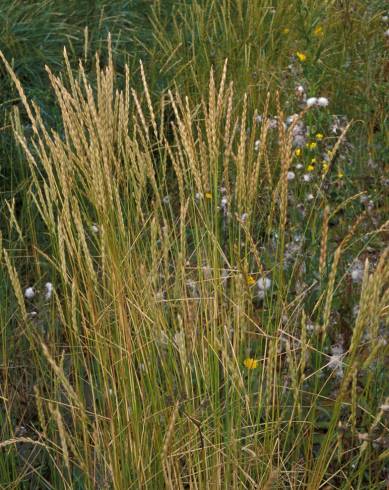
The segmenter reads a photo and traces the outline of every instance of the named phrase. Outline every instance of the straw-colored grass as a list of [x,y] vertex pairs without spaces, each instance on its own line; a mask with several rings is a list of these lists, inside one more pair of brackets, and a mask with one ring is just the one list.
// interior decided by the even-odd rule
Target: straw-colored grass
[[[55,43],[46,52],[48,85],[41,85],[43,63],[34,71],[25,43],[10,36],[20,2],[14,0],[0,38],[4,40],[0,63],[7,94],[3,141],[10,141],[3,180],[4,198],[0,204],[0,485],[3,489],[310,489],[387,489],[389,448],[389,395],[386,371],[388,361],[389,261],[384,132],[385,40],[377,26],[387,25],[382,2],[301,2],[242,0],[175,2],[172,12],[157,0],[150,7],[148,35],[130,37],[137,16],[126,4],[83,6],[93,25],[82,30],[76,11],[56,13],[52,0],[26,7],[25,18],[48,27],[54,18],[63,23]],[[96,17],[117,28],[107,42],[96,31]],[[61,60],[53,48],[67,32],[70,40]],[[310,96],[326,97],[321,106],[306,103]],[[143,61],[134,65],[135,52],[143,52]],[[37,95],[44,90],[47,107]],[[133,42],[134,53],[122,53]],[[75,18],[74,33],[67,24]],[[19,68],[12,58],[24,60]]]
[[[335,252],[327,250],[329,210],[326,206],[320,222],[321,198],[314,213],[320,245],[316,262],[321,278],[297,291],[290,278],[297,272],[282,267],[285,245],[290,238],[290,194],[287,174],[293,158],[292,135],[297,119],[287,130],[281,125],[276,146],[269,140],[267,115],[258,128],[256,115],[249,117],[245,103],[237,109],[226,63],[220,81],[211,72],[207,99],[194,100],[173,91],[154,106],[142,68],[143,93],[133,91],[128,69],[124,90],[116,90],[113,60],[100,70],[98,57],[96,94],[85,77],[82,64],[75,78],[69,66],[66,83],[48,71],[62,116],[63,135],[47,128],[36,104],[29,102],[6,59],[2,59],[16,84],[35,135],[28,141],[20,130],[19,113],[15,112],[15,134],[28,160],[31,181],[29,195],[47,238],[47,248],[34,250],[34,269],[38,278],[44,262],[56,287],[49,303],[41,299],[42,281],[36,283],[37,297],[27,304],[16,269],[19,260],[3,247],[2,254],[19,306],[14,323],[27,340],[34,377],[34,396],[28,403],[35,406],[37,417],[31,438],[12,436],[1,444],[15,455],[21,445],[31,448],[21,471],[40,474],[41,484],[56,488],[313,488],[336,487],[345,475],[352,489],[368,478],[374,483],[380,471],[382,454],[369,444],[385,432],[385,408],[373,411],[360,396],[373,390],[377,368],[383,362],[387,344],[374,345],[381,323],[387,316],[389,270],[385,252],[373,271],[366,262],[357,318],[344,353],[335,363],[326,347],[334,296],[344,279],[337,273],[343,252],[355,235],[357,225],[349,230]],[[273,282],[255,309],[256,281],[268,278]],[[9,389],[1,392],[11,420],[13,414]],[[279,233],[276,249],[267,231],[271,209],[271,228]],[[315,332],[307,331],[308,318],[318,323]],[[356,429],[362,419],[367,430],[362,436]],[[326,279],[325,272],[328,254],[333,264]],[[173,118],[164,119],[166,105],[172,108]],[[255,138],[259,138],[261,151],[255,151]],[[335,381],[334,366],[343,374]],[[261,258],[258,243],[268,252]],[[39,315],[31,317],[32,302]]]

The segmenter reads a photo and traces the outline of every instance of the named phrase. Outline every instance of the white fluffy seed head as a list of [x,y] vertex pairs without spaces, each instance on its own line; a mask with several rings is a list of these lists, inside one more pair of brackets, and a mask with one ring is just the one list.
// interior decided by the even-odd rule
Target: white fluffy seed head
[[257,281],[257,286],[260,291],[263,291],[269,289],[271,286],[271,280],[268,278],[259,278]]
[[353,282],[358,283],[362,281],[364,273],[362,269],[356,268],[351,271],[351,277]]
[[291,171],[288,171],[287,174],[287,179],[290,181],[295,179],[295,173]]
[[327,107],[329,103],[329,100],[325,97],[319,97],[317,101],[317,105],[320,107]]
[[310,107],[317,105],[318,101],[319,100],[315,97],[311,97],[307,99],[306,104],[309,108]]
[[47,282],[44,287],[45,289],[45,300],[49,300],[51,298],[53,290],[53,286],[51,282]]
[[354,283],[358,283],[362,282],[364,274],[364,268],[363,263],[359,260],[355,260],[353,264],[352,265],[350,272],[351,278]]
[[35,291],[33,287],[29,287],[25,289],[24,295],[26,299],[32,299],[35,295]]

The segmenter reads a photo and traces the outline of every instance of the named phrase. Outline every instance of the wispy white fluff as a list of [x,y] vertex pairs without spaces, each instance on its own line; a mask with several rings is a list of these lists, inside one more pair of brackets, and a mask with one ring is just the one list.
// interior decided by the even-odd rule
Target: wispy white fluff
[[45,291],[45,299],[46,301],[50,300],[50,299],[52,295],[53,290],[53,286],[51,282],[47,282],[44,287]]
[[287,179],[290,181],[295,179],[295,173],[291,171],[288,171],[287,174]]
[[33,287],[29,287],[25,289],[24,295],[26,299],[32,299],[35,295],[35,289]]
[[263,291],[269,289],[271,286],[271,279],[267,278],[259,278],[257,281],[257,286],[260,291]]
[[307,99],[306,104],[309,108],[310,107],[317,105],[318,99],[315,97],[311,97]]
[[362,262],[359,260],[355,260],[350,270],[351,278],[354,283],[358,283],[362,282],[364,273],[364,268]]
[[327,107],[329,103],[329,100],[325,97],[319,97],[317,100],[317,105],[320,107]]

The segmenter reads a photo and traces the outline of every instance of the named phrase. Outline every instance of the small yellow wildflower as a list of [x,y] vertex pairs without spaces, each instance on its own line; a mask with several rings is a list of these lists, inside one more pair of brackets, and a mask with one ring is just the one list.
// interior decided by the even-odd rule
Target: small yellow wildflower
[[243,363],[246,368],[249,369],[253,369],[257,368],[259,364],[259,360],[256,360],[252,358],[246,358]]
[[302,152],[301,148],[297,148],[295,151],[295,155],[298,157],[301,156]]
[[314,140],[313,142],[307,143],[306,146],[308,148],[311,150],[315,149],[317,146],[317,144]]
[[317,26],[314,30],[313,32],[314,36],[318,38],[323,37],[324,33],[323,27],[321,26]]
[[282,32],[284,33],[282,34],[287,34],[291,31],[290,30],[289,28],[284,28]]
[[311,164],[315,164],[317,162],[316,158],[312,158],[311,160]]
[[300,62],[302,62],[306,61],[307,58],[306,54],[298,51],[297,50],[296,55]]
[[250,286],[254,285],[256,281],[255,280],[252,276],[247,276],[246,282],[247,280],[247,285]]
[[323,163],[323,167],[321,168],[323,168],[323,172],[326,173],[328,171],[329,167],[328,163]]
[[344,173],[343,172],[339,170],[337,174],[337,177],[341,179],[344,177]]
[[314,171],[314,168],[316,168],[312,165],[308,165],[307,167],[307,171],[310,172]]
[[321,141],[323,139],[324,135],[321,133],[317,133],[315,136],[318,141]]
[[205,195],[206,198],[208,199],[212,199],[212,194],[210,192],[206,192]]

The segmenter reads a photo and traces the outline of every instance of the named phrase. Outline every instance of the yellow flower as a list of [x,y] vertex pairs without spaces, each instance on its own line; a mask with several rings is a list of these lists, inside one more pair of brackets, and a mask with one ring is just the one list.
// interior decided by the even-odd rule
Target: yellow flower
[[327,173],[326,172],[328,171],[329,167],[329,166],[327,163],[323,163],[323,172]]
[[301,156],[302,152],[301,148],[297,148],[295,151],[295,155],[298,157]]
[[252,358],[246,358],[243,363],[246,368],[249,369],[253,369],[257,368],[259,364],[259,360],[256,360]]
[[306,61],[307,58],[306,54],[298,51],[297,50],[296,55],[300,62],[302,62]]
[[337,174],[337,177],[341,179],[344,177],[344,174],[340,169]]
[[318,37],[323,37],[324,33],[323,27],[321,26],[317,26],[314,30],[313,32],[314,36],[320,38]]
[[290,30],[289,28],[284,28],[282,32],[284,33],[282,34],[287,34],[291,31]]
[[323,139],[324,135],[321,133],[317,133],[316,136],[315,136],[318,141],[321,141]]
[[317,143],[313,141],[314,142],[307,143],[306,146],[308,148],[311,150],[315,149],[317,147]]
[[310,172],[314,171],[314,168],[316,168],[312,165],[308,165],[307,167],[307,171]]
[[256,281],[255,280],[252,276],[247,276],[246,282],[247,280],[247,285],[250,286],[254,285]]
[[206,192],[205,195],[206,198],[208,199],[212,199],[212,194],[210,192]]
[[311,160],[311,164],[315,164],[317,162],[316,158],[312,158]]

